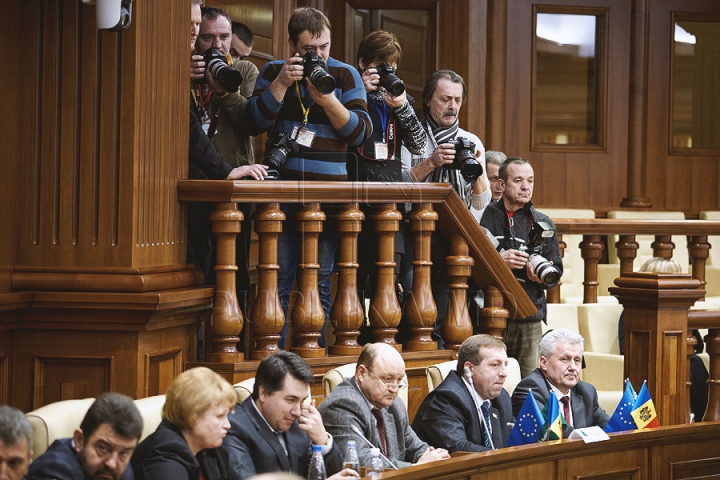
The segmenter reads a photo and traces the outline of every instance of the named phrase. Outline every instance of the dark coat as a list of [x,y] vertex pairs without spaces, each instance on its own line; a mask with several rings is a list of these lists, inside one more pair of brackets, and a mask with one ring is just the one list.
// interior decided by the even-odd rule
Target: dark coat
[[[73,447],[73,443],[72,438],[56,439],[47,450],[30,464],[28,472],[24,479],[29,480],[81,480],[87,478],[79,462],[76,450]],[[129,464],[126,470],[120,480],[134,480],[133,469]]]

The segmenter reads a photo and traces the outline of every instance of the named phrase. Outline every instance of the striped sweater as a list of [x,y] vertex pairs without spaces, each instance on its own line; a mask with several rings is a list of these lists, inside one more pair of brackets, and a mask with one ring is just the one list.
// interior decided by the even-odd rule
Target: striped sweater
[[[311,148],[302,147],[298,155],[287,159],[280,172],[282,179],[309,180],[347,180],[346,159],[348,146],[359,146],[372,134],[372,125],[367,110],[366,93],[359,74],[355,68],[329,57],[325,70],[336,79],[336,88],[334,94],[350,112],[349,121],[339,130],[334,129],[323,108],[313,103],[304,82],[299,82],[302,104],[306,107],[310,106],[307,128],[316,134]],[[277,102],[270,91],[269,86],[279,73],[286,60],[278,60],[266,64],[259,74],[252,97],[248,101],[244,113],[244,126],[247,133],[254,136],[267,131],[270,139],[280,133],[291,134],[294,128],[300,126],[303,118],[302,107],[297,95],[294,84],[287,89],[282,103]]]

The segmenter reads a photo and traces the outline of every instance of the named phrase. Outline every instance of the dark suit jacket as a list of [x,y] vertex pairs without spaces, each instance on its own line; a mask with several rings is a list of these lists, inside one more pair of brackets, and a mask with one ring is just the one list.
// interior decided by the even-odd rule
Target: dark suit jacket
[[[252,396],[236,405],[233,413],[229,415],[231,426],[221,448],[227,451],[231,468],[240,474],[241,479],[245,479],[254,475],[269,472],[290,472],[306,477],[312,450],[312,442],[308,434],[300,429],[296,420],[285,434],[289,455],[286,454],[275,433],[271,431],[266,422],[252,403]],[[328,477],[342,470],[343,454],[334,441],[332,450],[325,456],[325,464]]]
[[[582,428],[596,425],[604,428],[610,417],[599,405],[597,391],[591,384],[579,380],[577,385],[570,390],[570,402],[573,420],[574,428]],[[516,417],[527,396],[529,389],[531,389],[540,409],[543,408],[549,397],[551,390],[548,382],[538,368],[525,377],[516,387],[512,396],[513,413]],[[565,437],[574,429],[568,425],[564,432]]]
[[131,459],[131,463],[135,472],[136,480],[199,480],[201,471],[205,480],[239,480],[239,476],[229,468],[226,454],[217,448],[202,450],[194,457],[186,441],[177,427],[164,419],[156,430],[138,445]]
[[[85,474],[82,467],[79,462],[76,451],[73,447],[71,438],[55,440],[47,450],[30,464],[28,472],[24,479],[29,480],[78,480],[86,478]],[[120,480],[134,480],[132,467],[129,465]]]
[[205,133],[196,115],[191,110],[189,128],[190,128],[189,143],[189,178],[194,179],[200,179],[207,178],[217,180],[225,179],[233,169],[229,164],[228,165],[215,149]]
[[[440,385],[426,396],[415,416],[412,427],[421,439],[434,447],[445,448],[451,453],[457,451],[468,451],[477,452],[489,450],[484,445],[485,430],[472,397],[465,384],[456,371],[451,371]],[[503,389],[498,397],[491,401],[490,414],[493,443],[496,449],[505,447],[510,430],[506,423],[513,423],[511,399],[507,392]]]

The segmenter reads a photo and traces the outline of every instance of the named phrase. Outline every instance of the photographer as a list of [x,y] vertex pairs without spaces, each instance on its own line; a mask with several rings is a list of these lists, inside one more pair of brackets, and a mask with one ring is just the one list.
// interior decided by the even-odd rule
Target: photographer
[[[536,263],[529,261],[531,254],[536,253],[552,265],[559,275],[564,271],[554,224],[549,217],[535,210],[532,203],[532,198],[534,183],[534,171],[529,162],[522,158],[515,157],[507,159],[499,169],[499,176],[504,185],[504,191],[501,199],[488,205],[479,224],[488,230],[499,242],[498,249],[506,265],[511,269],[523,288],[538,310],[536,314],[525,318],[508,321],[504,336],[508,351],[508,356],[518,359],[523,378],[537,368],[538,347],[542,334],[541,321],[546,321],[546,302],[545,291],[549,286],[537,274]],[[544,223],[548,226],[543,233],[550,236],[538,238],[533,232],[537,232]],[[539,244],[533,251],[533,244]],[[543,264],[541,268],[549,265]]]
[[[485,174],[484,146],[476,135],[459,128],[459,115],[460,109],[466,98],[465,82],[461,76],[451,70],[439,70],[431,75],[425,85],[423,92],[423,111],[425,118],[421,123],[427,137],[427,145],[425,151],[416,155],[404,146],[401,155],[403,167],[403,180],[407,182],[449,182],[467,206],[481,211],[491,200],[491,194]],[[449,299],[449,280],[446,273],[445,259],[449,253],[449,240],[436,231],[432,234],[431,261],[432,292],[437,306],[437,315],[433,335],[439,347],[444,347],[440,332],[441,322],[445,315]],[[408,238],[405,245],[406,257],[412,258],[412,239]],[[405,280],[411,286],[411,281]]]
[[[343,181],[347,179],[346,159],[348,147],[362,144],[373,131],[367,111],[365,90],[359,74],[353,67],[330,57],[330,23],[326,16],[317,9],[307,7],[295,10],[288,23],[288,45],[293,55],[288,59],[269,62],[263,68],[257,80],[254,91],[245,108],[244,119],[250,134],[255,135],[268,132],[270,145],[266,152],[276,160],[275,168],[281,179]],[[287,216],[278,244],[278,290],[286,320],[279,344],[283,349],[287,332],[287,311],[290,292],[293,286],[299,254],[300,240],[293,217],[299,206],[284,203],[281,207]],[[330,308],[330,280],[338,238],[332,219],[332,210],[323,205],[328,218],[319,237],[318,256],[320,267],[318,274],[320,299],[328,322]],[[273,146],[281,142],[290,142],[279,147]],[[320,346],[324,346],[324,337],[320,337]]]

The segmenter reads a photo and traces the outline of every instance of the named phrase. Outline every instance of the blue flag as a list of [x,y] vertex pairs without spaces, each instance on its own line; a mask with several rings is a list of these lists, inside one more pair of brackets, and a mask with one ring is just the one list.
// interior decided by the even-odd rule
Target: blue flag
[[535,400],[531,390],[530,390],[517,417],[516,422],[511,432],[507,442],[507,446],[515,446],[536,443],[538,439],[538,436],[545,423],[540,410]]
[[637,429],[635,422],[631,415],[636,399],[635,392],[628,378],[626,379],[624,393],[618,405],[604,430],[608,433],[635,430]]

